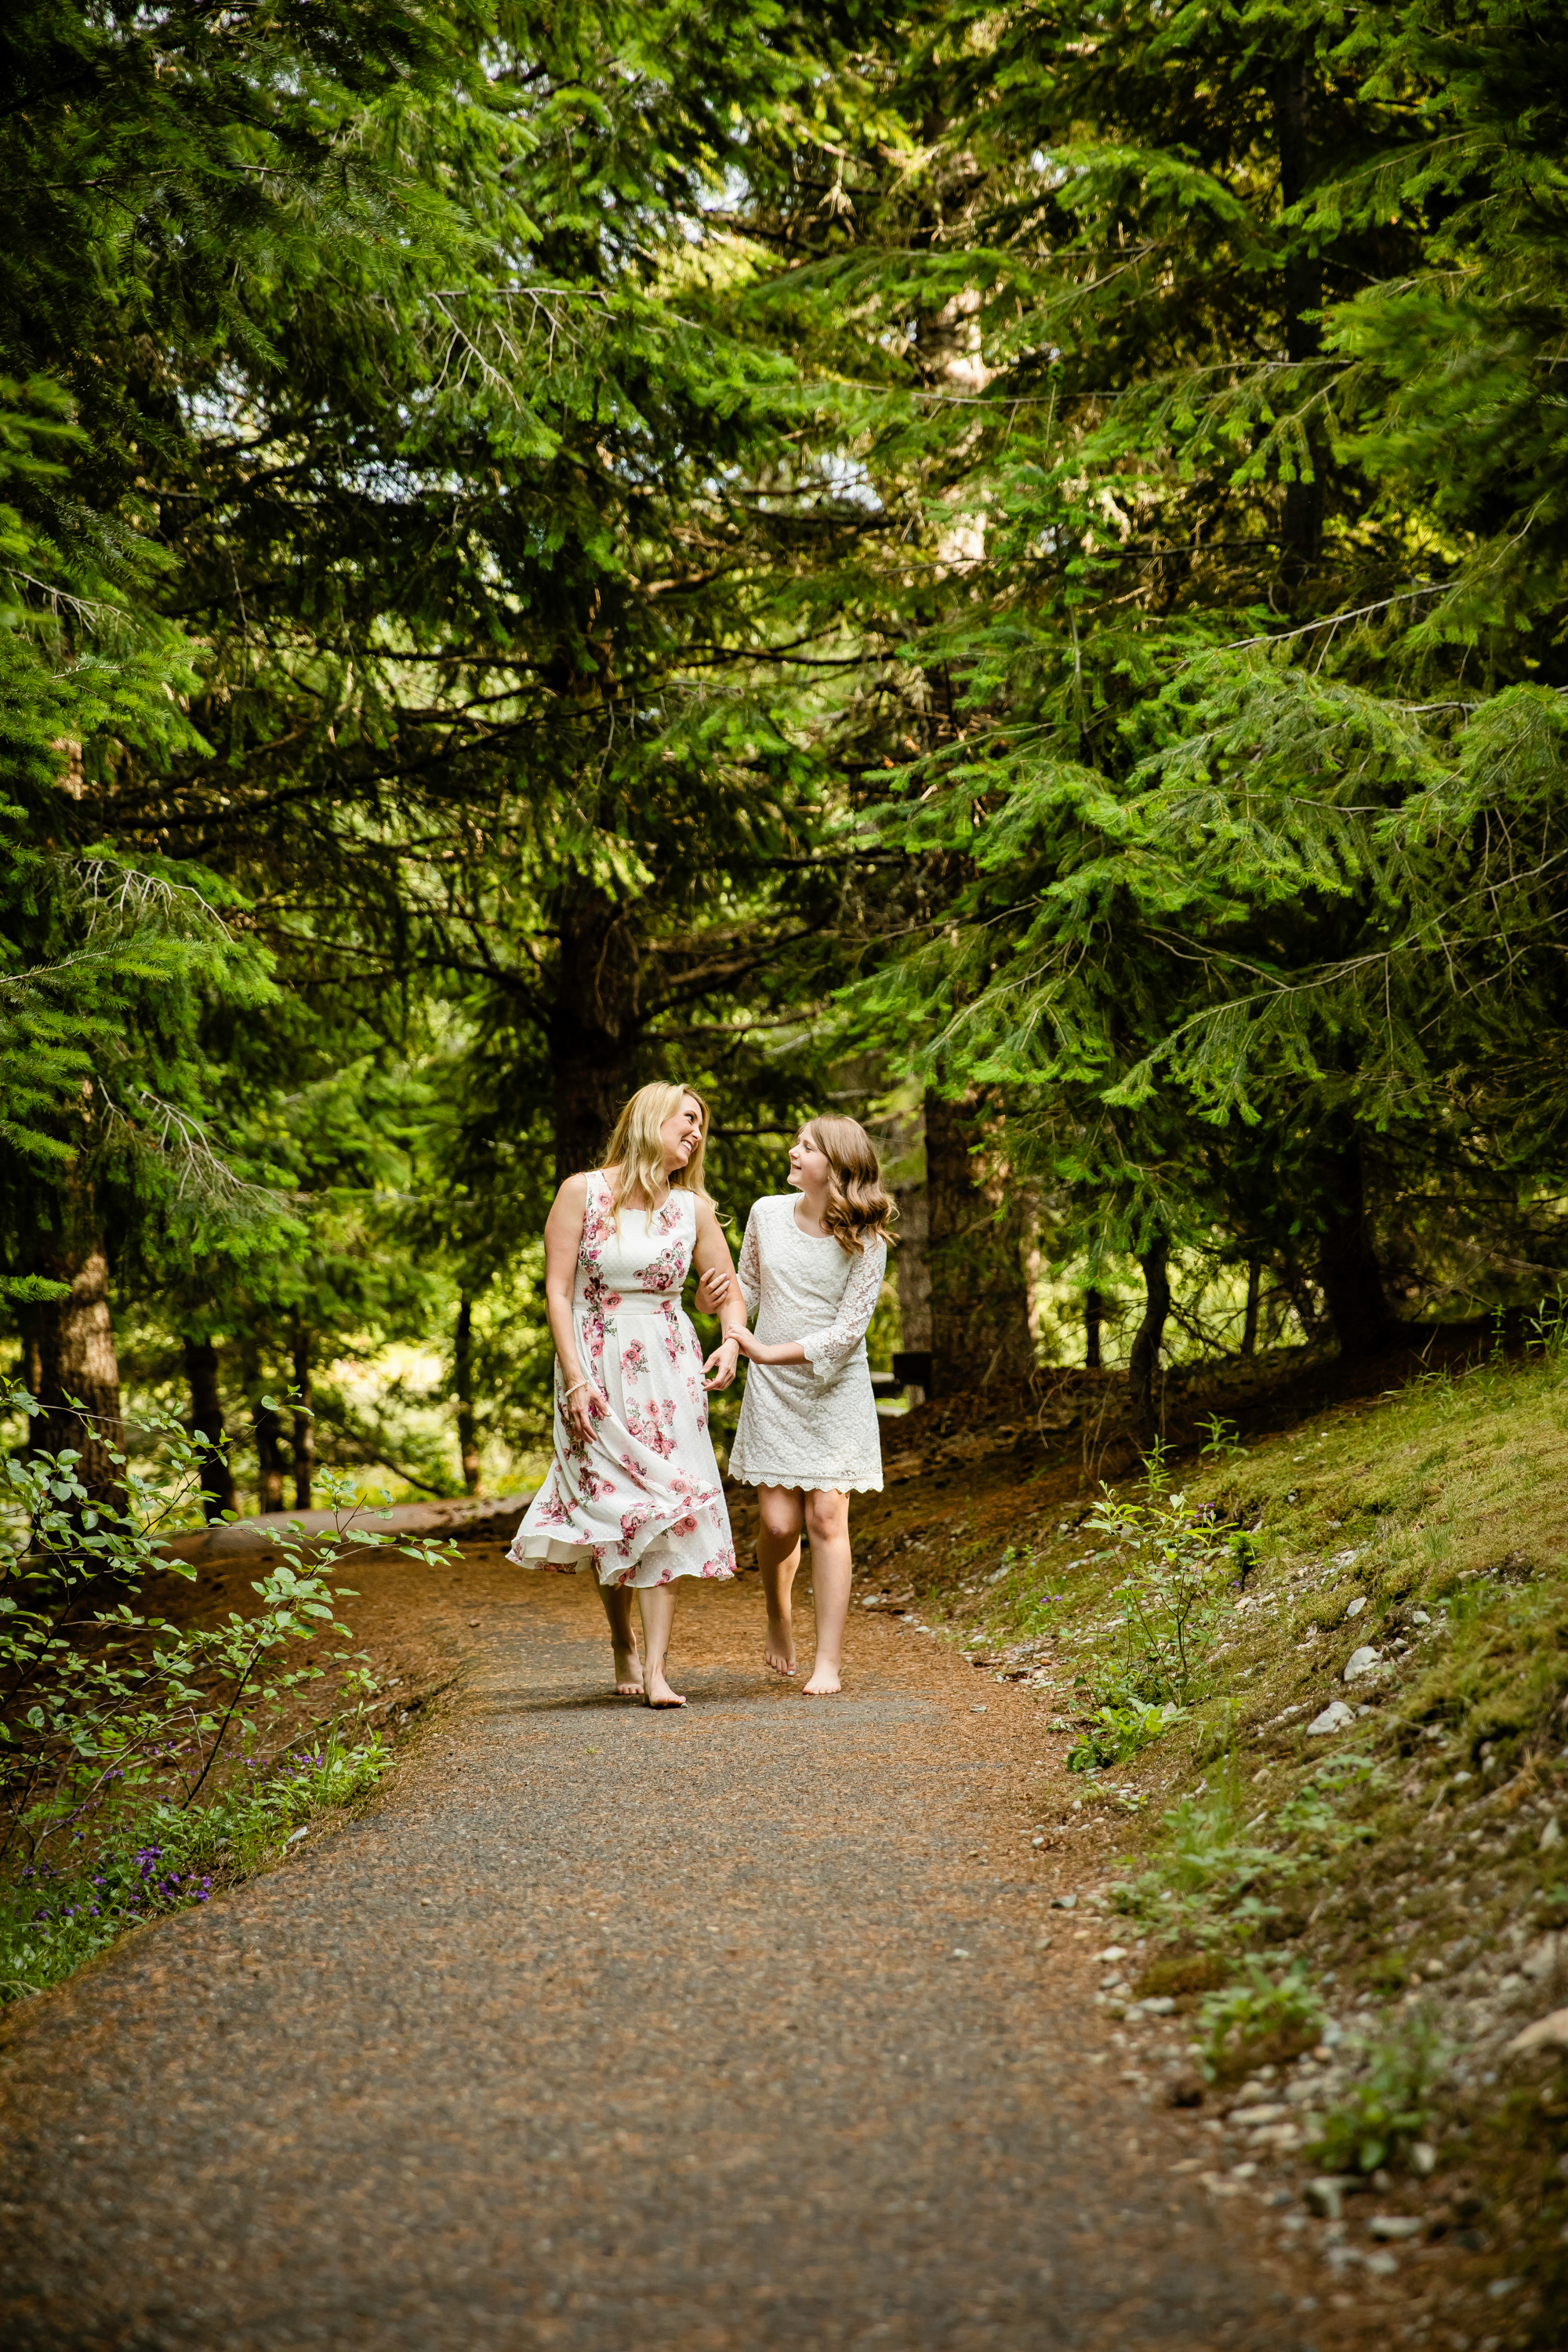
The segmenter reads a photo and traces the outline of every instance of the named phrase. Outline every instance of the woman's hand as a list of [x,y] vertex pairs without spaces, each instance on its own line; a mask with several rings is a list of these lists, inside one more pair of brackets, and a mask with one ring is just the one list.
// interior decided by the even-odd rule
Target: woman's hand
[[693,1299],[693,1311],[709,1315],[717,1314],[734,1288],[734,1278],[727,1265],[715,1264],[708,1266],[702,1274]]
[[585,1446],[593,1441],[595,1421],[608,1412],[607,1403],[592,1380],[583,1380],[563,1402],[563,1414],[574,1443]]
[[714,1350],[704,1363],[705,1387],[710,1390],[726,1388],[733,1381],[738,1367],[738,1357],[742,1343],[740,1335],[731,1335]]

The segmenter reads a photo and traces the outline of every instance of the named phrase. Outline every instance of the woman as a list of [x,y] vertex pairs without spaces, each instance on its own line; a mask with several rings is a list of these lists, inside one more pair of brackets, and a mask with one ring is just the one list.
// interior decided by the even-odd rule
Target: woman
[[[735,1375],[741,1315],[738,1302],[720,1312],[726,1338],[705,1369],[697,1336],[679,1302],[691,1264],[732,1286],[730,1256],[702,1179],[709,1110],[689,1088],[659,1083],[641,1087],[620,1113],[603,1170],[572,1175],[561,1187],[545,1226],[545,1294],[556,1359],[553,1462],[507,1554],[516,1564],[595,1570],[610,1627],[616,1692],[658,1708],[685,1706],[665,1674],[679,1578],[730,1579],[735,1570],[732,1539],[709,1431],[705,1386],[725,1387]],[[640,1665],[630,1610],[635,1590],[644,1633]]]
[[[804,1127],[789,1153],[788,1192],[759,1201],[751,1213],[740,1257],[739,1280],[748,1313],[756,1313],[755,1337],[742,1326],[735,1336],[751,1366],[729,1471],[733,1480],[759,1487],[758,1553],[768,1608],[766,1664],[783,1675],[795,1671],[791,1601],[804,1526],[811,1543],[817,1648],[805,1695],[837,1694],[852,1573],[847,1493],[882,1487],[879,1431],[864,1340],[886,1272],[887,1228],[897,1210],[882,1184],[877,1154],[863,1129],[851,1118],[828,1115]],[[732,1326],[725,1320],[726,1343],[710,1360],[721,1371]],[[717,1276],[705,1288],[704,1301],[719,1297]]]

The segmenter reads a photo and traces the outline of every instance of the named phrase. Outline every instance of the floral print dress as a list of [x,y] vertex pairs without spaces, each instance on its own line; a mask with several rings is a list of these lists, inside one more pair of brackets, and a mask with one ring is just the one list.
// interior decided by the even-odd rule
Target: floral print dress
[[673,1187],[662,1207],[650,1212],[622,1209],[616,1228],[608,1178],[597,1171],[587,1175],[585,1212],[574,1286],[574,1314],[581,1368],[607,1402],[586,1445],[574,1437],[563,1412],[565,1382],[556,1368],[552,1468],[528,1507],[507,1557],[518,1565],[595,1571],[605,1585],[652,1586],[687,1576],[728,1580],[736,1571],[732,1538],[710,1436],[700,1342],[679,1302],[696,1238],[696,1202],[691,1193]]

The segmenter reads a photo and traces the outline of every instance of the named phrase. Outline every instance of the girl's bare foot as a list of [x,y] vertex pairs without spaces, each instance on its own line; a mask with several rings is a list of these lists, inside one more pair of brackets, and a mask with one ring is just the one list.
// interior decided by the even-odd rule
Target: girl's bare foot
[[640,1658],[635,1644],[629,1647],[613,1644],[613,1656],[616,1695],[630,1697],[641,1697],[644,1694],[644,1683]]
[[792,1676],[796,1670],[792,1619],[787,1615],[780,1617],[769,1612],[764,1651],[765,1664],[770,1670],[783,1676]]
[[654,1664],[645,1669],[645,1684],[642,1693],[647,1706],[655,1708],[682,1708],[687,1702],[683,1696],[675,1692],[666,1677],[661,1664]]
[[811,1696],[840,1695],[842,1686],[837,1668],[820,1662],[816,1664],[809,1679],[803,1687],[803,1695]]

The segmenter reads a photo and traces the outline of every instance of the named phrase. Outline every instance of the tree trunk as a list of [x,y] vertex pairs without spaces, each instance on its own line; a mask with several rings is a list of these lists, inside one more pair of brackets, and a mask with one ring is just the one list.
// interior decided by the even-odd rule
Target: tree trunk
[[559,951],[555,998],[546,1027],[553,1085],[556,1182],[574,1173],[599,1166],[617,1114],[634,1087],[641,1039],[638,944],[631,915],[604,891],[587,886],[564,900],[558,919]]
[[1145,1309],[1131,1347],[1129,1369],[1130,1385],[1134,1404],[1145,1423],[1152,1427],[1156,1421],[1155,1398],[1160,1350],[1171,1301],[1168,1270],[1168,1240],[1161,1234],[1139,1258],[1146,1290]]
[[227,1446],[219,1380],[219,1361],[216,1344],[211,1338],[198,1339],[186,1336],[183,1341],[184,1367],[190,1396],[192,1433],[208,1441],[200,1473],[205,1517],[209,1525],[218,1522],[225,1513],[235,1510],[235,1485]]
[[1102,1369],[1101,1332],[1103,1318],[1103,1297],[1100,1289],[1092,1286],[1086,1290],[1084,1313],[1086,1341],[1085,1368],[1097,1370]]
[[1029,1296],[1023,1265],[1024,1210],[998,1147],[996,1106],[973,1088],[958,1103],[928,1090],[925,1100],[932,1393],[941,1397],[965,1389],[1026,1381],[1036,1363],[1029,1323]]
[[311,1377],[311,1337],[302,1327],[296,1327],[292,1348],[294,1402],[292,1437],[295,1509],[305,1512],[312,1507],[315,1452]]
[[[57,1244],[36,1270],[50,1279],[68,1286],[68,1297],[31,1304],[26,1310],[26,1355],[35,1377],[35,1393],[45,1411],[33,1423],[33,1444],[51,1454],[74,1447],[79,1454],[75,1473],[93,1503],[123,1506],[123,1475],[109,1450],[123,1446],[123,1431],[117,1356],[109,1294],[109,1267],[103,1238],[89,1229],[78,1242]],[[69,1397],[79,1401],[79,1412],[66,1402]]]
[[481,1478],[473,1390],[472,1348],[472,1297],[465,1292],[460,1297],[454,1337],[454,1364],[458,1444],[465,1490],[471,1495],[478,1491]]
[[1337,1150],[1324,1156],[1320,1168],[1323,1217],[1317,1265],[1318,1279],[1342,1357],[1352,1360],[1375,1354],[1385,1344],[1392,1320],[1365,1208],[1363,1163],[1360,1137],[1352,1131]]
[[1242,1356],[1250,1358],[1256,1354],[1258,1328],[1260,1297],[1261,1260],[1256,1253],[1247,1259],[1247,1281],[1241,1346]]
[[242,1342],[241,1361],[247,1397],[251,1408],[258,1468],[258,1509],[264,1514],[283,1509],[283,1468],[280,1418],[276,1410],[261,1402],[267,1384],[261,1373],[258,1349],[254,1341]]
[[[1310,170],[1310,86],[1308,58],[1301,54],[1278,64],[1272,81],[1281,209],[1293,207],[1307,193]],[[1309,427],[1311,479],[1295,479],[1285,486],[1283,529],[1284,568],[1287,585],[1293,585],[1316,566],[1321,551],[1323,514],[1323,474],[1327,449],[1321,431]],[[1321,257],[1300,246],[1284,263],[1282,289],[1286,356],[1293,364],[1313,358],[1321,349],[1321,326],[1314,316],[1323,302]]]

